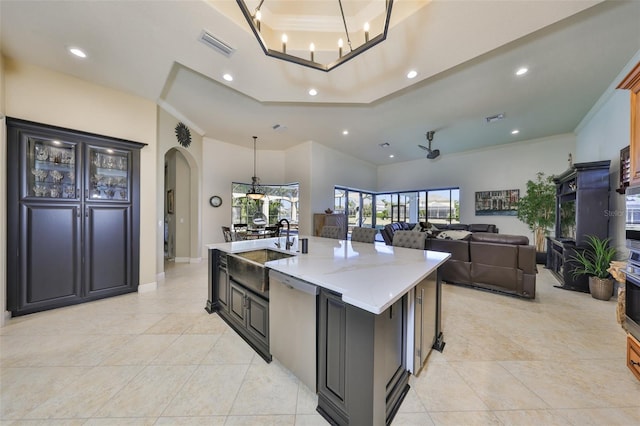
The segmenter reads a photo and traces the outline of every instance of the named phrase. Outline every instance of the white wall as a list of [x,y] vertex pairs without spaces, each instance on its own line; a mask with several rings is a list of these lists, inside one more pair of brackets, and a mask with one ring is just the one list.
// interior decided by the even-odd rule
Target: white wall
[[619,179],[620,163],[619,158],[620,150],[630,144],[630,94],[628,90],[615,89],[620,82],[640,60],[640,51],[639,50],[624,67],[605,92],[576,129],[577,139],[576,161],[581,162],[611,160],[610,177],[609,217],[609,234],[613,243],[621,252],[621,256],[626,256],[625,237],[624,229],[625,223],[625,198],[623,194],[619,194],[614,190],[619,187]]
[[378,191],[388,191],[430,189],[453,187],[460,187],[460,223],[495,223],[502,234],[527,235],[533,242],[533,235],[526,225],[513,216],[475,216],[475,192],[493,190],[520,189],[520,194],[525,195],[527,180],[534,180],[538,171],[548,175],[559,174],[568,168],[568,153],[575,153],[575,137],[572,133],[546,138],[526,141],[479,150],[453,154],[444,153],[436,160],[423,159],[378,167]]
[[[247,148],[205,137],[203,139],[203,156],[205,164],[202,170],[202,206],[203,210],[202,219],[202,245],[224,242],[220,226],[227,226],[231,225],[231,182],[237,182],[250,183],[253,175],[253,145]],[[284,180],[285,172],[285,153],[281,151],[271,151],[258,149],[256,157],[256,172],[262,184],[282,184],[292,182]],[[219,208],[214,208],[209,205],[209,198],[215,194],[222,198],[223,203]]]
[[[155,252],[144,248],[155,247],[157,238],[156,223],[158,219],[156,212],[157,202],[156,189],[156,104],[150,101],[42,68],[6,59],[4,65],[6,115],[12,117],[140,142],[149,144],[141,150],[141,190],[140,205],[141,209],[140,238],[140,284],[153,283],[156,279],[156,259]],[[0,197],[4,204],[6,197]]]

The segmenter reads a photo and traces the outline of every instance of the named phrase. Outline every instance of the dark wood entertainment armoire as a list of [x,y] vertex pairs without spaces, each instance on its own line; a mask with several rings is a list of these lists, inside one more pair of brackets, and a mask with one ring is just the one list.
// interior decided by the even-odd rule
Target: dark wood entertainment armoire
[[139,233],[140,211],[139,197],[140,151],[144,144],[11,118],[7,118],[7,309],[16,316],[136,291],[139,280]]
[[584,250],[587,235],[592,235],[602,238],[607,238],[609,221],[609,174],[610,160],[594,162],[577,163],[563,173],[553,177],[556,185],[556,210],[555,237],[548,237],[547,244],[547,259],[546,266],[553,273],[560,283],[559,287],[570,290],[589,292],[588,277],[584,275],[577,277],[573,277],[574,266],[571,260],[577,250]]

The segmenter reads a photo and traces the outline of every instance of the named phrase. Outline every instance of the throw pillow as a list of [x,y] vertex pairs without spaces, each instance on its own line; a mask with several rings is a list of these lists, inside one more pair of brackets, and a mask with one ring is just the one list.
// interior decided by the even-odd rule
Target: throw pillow
[[468,231],[458,230],[446,230],[448,231],[443,231],[439,233],[436,237],[436,238],[440,239],[459,240],[463,240],[468,238],[472,233]]

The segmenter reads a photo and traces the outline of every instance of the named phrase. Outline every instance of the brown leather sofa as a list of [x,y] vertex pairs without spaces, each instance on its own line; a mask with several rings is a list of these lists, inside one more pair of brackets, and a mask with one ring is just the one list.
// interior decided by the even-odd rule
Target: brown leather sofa
[[[446,225],[440,224],[434,224],[438,230],[464,230],[472,232],[483,232],[498,233],[498,228],[493,224],[461,224],[450,224]],[[386,225],[380,231],[386,244],[388,245],[392,245],[394,232],[398,230],[411,230],[415,227],[416,223],[398,222],[394,222]],[[420,225],[424,224],[422,221]]]
[[427,239],[426,249],[447,252],[452,254],[451,258],[441,267],[441,277],[444,281],[492,290],[527,298],[534,299],[536,278],[535,246],[529,245],[528,237],[522,236],[479,232],[470,234],[469,239],[461,240],[449,240],[434,238]]

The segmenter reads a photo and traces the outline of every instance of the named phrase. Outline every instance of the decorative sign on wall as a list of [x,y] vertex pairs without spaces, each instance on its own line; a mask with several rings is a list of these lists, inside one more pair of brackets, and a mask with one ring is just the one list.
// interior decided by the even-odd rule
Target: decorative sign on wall
[[513,189],[509,190],[485,191],[475,192],[475,213],[477,216],[492,215],[504,215],[515,216],[517,213],[517,203],[519,199],[519,189]]

